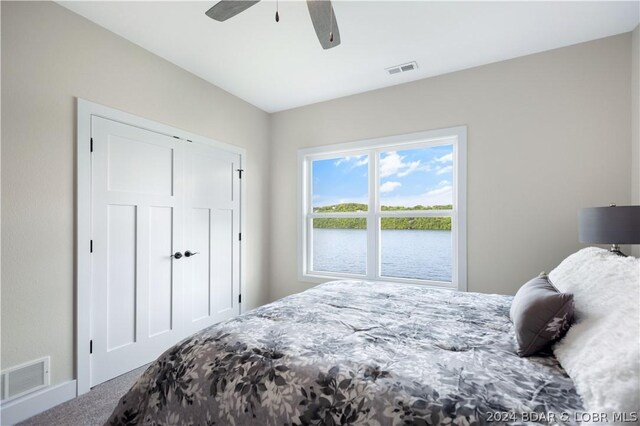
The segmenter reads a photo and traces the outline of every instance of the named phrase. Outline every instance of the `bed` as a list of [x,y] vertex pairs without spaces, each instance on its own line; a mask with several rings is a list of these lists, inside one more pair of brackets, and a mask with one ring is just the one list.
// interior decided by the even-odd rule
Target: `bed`
[[107,424],[288,425],[326,425],[341,424],[392,425],[407,424],[422,425],[515,424],[532,422],[545,424],[572,423],[571,413],[582,411],[583,406],[572,382],[553,355],[522,358],[516,355],[509,310],[512,297],[434,289],[417,286],[351,281],[334,281],[285,298],[199,332],[173,347],[155,361],[119,403]]

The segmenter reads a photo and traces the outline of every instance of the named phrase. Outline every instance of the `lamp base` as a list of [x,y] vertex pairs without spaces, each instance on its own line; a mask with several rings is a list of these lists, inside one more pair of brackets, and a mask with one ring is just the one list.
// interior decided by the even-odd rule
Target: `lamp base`
[[618,244],[612,244],[612,245],[609,250],[610,252],[623,257],[628,257],[626,254],[622,253]]

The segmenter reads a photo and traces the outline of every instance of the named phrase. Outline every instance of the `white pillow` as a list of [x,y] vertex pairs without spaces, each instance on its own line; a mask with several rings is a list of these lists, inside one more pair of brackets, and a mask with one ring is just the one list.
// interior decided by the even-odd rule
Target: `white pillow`
[[563,339],[553,347],[554,354],[574,382],[588,412],[607,412],[611,421],[613,412],[638,412],[640,408],[640,259],[618,256],[600,248],[591,247],[581,250],[567,258],[549,274],[551,282],[561,291],[574,294],[575,322]]

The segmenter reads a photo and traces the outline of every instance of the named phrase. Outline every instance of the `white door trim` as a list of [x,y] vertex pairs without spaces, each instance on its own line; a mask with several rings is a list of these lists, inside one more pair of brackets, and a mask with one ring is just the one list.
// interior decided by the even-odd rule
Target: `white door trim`
[[[247,163],[246,156],[246,149],[217,141],[115,109],[77,98],[76,209],[76,360],[77,394],[82,395],[90,390],[90,355],[89,351],[91,315],[91,255],[90,251],[91,229],[91,182],[92,176],[91,153],[91,117],[96,116],[126,124],[186,141],[199,143],[226,150],[241,155],[240,168],[245,169]],[[244,211],[246,199],[245,179],[240,179],[240,232],[244,232],[246,223]],[[240,244],[240,294],[244,288],[246,244]],[[244,311],[240,303],[240,314]]]

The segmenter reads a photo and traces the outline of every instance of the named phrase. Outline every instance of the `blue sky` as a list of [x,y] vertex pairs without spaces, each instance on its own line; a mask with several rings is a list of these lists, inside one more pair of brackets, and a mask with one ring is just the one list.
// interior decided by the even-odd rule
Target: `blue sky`
[[[427,205],[452,204],[452,182],[453,176],[452,145],[427,148],[384,152],[380,154],[380,189],[381,203],[384,205],[412,207],[418,204]],[[313,206],[317,207],[348,202],[367,203],[368,197],[368,156],[343,157],[313,161]]]

